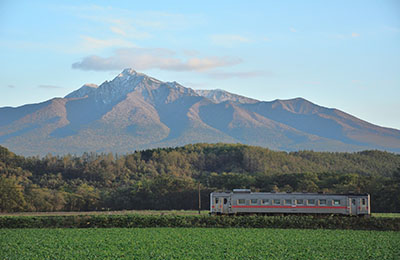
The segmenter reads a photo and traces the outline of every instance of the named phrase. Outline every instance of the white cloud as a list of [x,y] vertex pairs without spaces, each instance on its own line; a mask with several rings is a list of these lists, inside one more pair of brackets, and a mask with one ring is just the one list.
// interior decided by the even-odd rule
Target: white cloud
[[58,8],[80,18],[98,23],[98,26],[104,26],[107,28],[114,27],[112,30],[117,33],[114,29],[118,27],[117,31],[122,30],[127,33],[128,37],[130,35],[129,31],[135,31],[135,37],[149,37],[149,30],[175,30],[186,29],[192,26],[200,23],[204,23],[205,19],[202,15],[192,14],[185,14],[156,11],[136,11],[129,9],[118,8],[111,6],[87,5],[78,5],[74,6],[62,6]]
[[211,78],[217,79],[221,79],[240,78],[245,78],[262,77],[266,77],[275,75],[271,72],[267,71],[241,71],[239,72],[212,72],[208,74]]
[[298,31],[294,28],[292,27],[291,26],[290,31],[296,33]]
[[211,35],[211,41],[215,44],[219,45],[230,46],[239,43],[248,43],[252,41],[250,39],[240,35],[234,34],[217,34],[215,35]]
[[85,50],[102,49],[109,47],[135,47],[135,44],[132,43],[126,40],[118,38],[106,39],[99,39],[87,36],[81,36],[82,40],[81,46],[79,46]]
[[183,50],[183,53],[187,56],[193,56],[191,57],[199,56],[200,53],[196,50],[186,49],[187,50]]
[[[92,27],[87,27],[85,30],[91,29],[93,32],[102,31],[103,37],[110,31],[114,34],[125,39],[146,39],[153,36],[146,29],[138,30],[134,19],[138,15],[131,10],[118,8],[110,6],[88,5],[79,5],[75,6],[61,6],[60,9],[84,21],[87,26],[94,26]],[[119,46],[123,48],[128,46]],[[88,20],[91,23],[87,23]]]
[[136,27],[132,25],[132,22],[126,19],[114,19],[110,18],[105,21],[111,26],[109,28],[113,33],[126,38],[131,39],[145,39],[150,38],[153,36],[147,32],[137,30],[137,28]]
[[110,30],[116,34],[118,34],[122,36],[125,36],[126,38],[127,34],[123,29],[122,29],[116,26],[110,26]]
[[142,12],[133,14],[132,23],[139,27],[154,30],[184,30],[192,27],[196,25],[204,23],[206,20],[202,15],[194,14],[184,14],[164,12],[154,11],[150,11],[146,12]]
[[[53,5],[55,11],[64,12],[79,20],[83,24],[80,34],[86,36],[80,36],[81,40],[75,47],[68,46],[64,48],[69,51],[80,52],[94,49],[113,48],[128,48],[136,46],[136,40],[140,40],[159,37],[166,31],[192,29],[194,25],[204,23],[205,19],[202,15],[192,14],[184,14],[153,11],[137,11],[134,9],[126,9],[108,5],[83,4],[79,5]],[[89,36],[87,31],[91,31]]]
[[108,57],[102,57],[94,55],[83,58],[81,61],[72,64],[72,68],[84,70],[97,70],[101,71],[116,70],[120,70],[129,67],[139,70],[155,69],[179,71],[202,71],[220,67],[231,66],[242,62],[242,59],[224,56],[225,57],[205,57],[201,58],[195,57],[184,59],[177,57],[176,53],[167,49],[155,48],[120,48],[115,51],[114,54]]
[[353,32],[351,34],[347,33],[341,33],[329,34],[328,37],[341,40],[347,40],[352,38],[356,38],[362,36],[359,33]]

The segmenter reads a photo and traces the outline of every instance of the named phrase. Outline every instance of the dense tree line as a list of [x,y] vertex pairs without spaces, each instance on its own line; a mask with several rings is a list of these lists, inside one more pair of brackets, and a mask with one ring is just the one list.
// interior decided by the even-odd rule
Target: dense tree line
[[64,156],[26,157],[19,156],[0,146],[0,211],[78,211],[101,210],[142,209],[196,209],[198,205],[198,187],[200,186],[202,197],[202,209],[209,209],[208,195],[212,190],[230,190],[234,188],[250,188],[256,191],[287,191],[328,192],[343,193],[351,191],[361,193],[370,193],[372,200],[372,210],[376,212],[400,212],[400,155],[381,151],[366,151],[354,153],[337,153],[302,151],[289,153],[272,151],[265,148],[235,144],[197,144],[174,148],[164,148],[141,151],[126,155],[85,153],[81,156],[66,155]]

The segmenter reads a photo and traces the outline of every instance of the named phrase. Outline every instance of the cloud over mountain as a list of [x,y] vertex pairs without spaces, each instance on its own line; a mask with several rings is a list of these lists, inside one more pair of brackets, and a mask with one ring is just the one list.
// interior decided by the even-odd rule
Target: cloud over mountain
[[229,56],[215,57],[191,57],[184,59],[180,57],[174,52],[170,50],[161,48],[120,48],[115,51],[114,54],[108,57],[101,57],[96,55],[88,56],[79,61],[72,64],[72,68],[76,69],[105,71],[110,70],[119,70],[128,67],[134,67],[141,70],[153,69],[157,68],[157,69],[177,71],[202,71],[222,67],[230,66],[238,64],[242,62],[241,58],[227,57]]

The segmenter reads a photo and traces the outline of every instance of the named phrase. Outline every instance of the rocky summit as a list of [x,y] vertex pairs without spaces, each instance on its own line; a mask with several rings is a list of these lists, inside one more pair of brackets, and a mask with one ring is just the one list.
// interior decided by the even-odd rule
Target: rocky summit
[[66,154],[80,154],[84,152],[105,152],[124,153],[151,148],[177,146],[193,143],[213,143],[220,142],[256,145],[276,150],[292,151],[299,150],[332,151],[353,151],[369,149],[378,149],[400,153],[400,131],[371,124],[339,110],[320,106],[301,98],[287,100],[261,101],[241,96],[221,90],[194,90],[183,86],[176,82],[163,82],[131,69],[125,69],[111,81],[106,81],[100,85],[86,84],[63,98],[56,98],[37,104],[30,104],[18,107],[0,107],[0,144],[19,154],[25,155]]

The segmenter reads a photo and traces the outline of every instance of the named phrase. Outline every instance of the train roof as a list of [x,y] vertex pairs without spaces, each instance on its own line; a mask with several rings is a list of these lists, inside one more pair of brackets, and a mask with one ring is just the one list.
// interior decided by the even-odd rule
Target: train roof
[[366,193],[354,193],[350,192],[346,193],[326,193],[320,192],[316,193],[302,192],[251,192],[250,190],[244,189],[237,189],[239,190],[234,189],[233,191],[215,191],[211,193],[216,194],[253,194],[258,195],[256,194],[275,195],[317,195],[321,196],[321,195],[350,196],[367,196],[370,194]]

